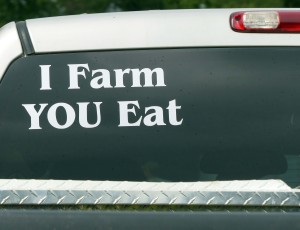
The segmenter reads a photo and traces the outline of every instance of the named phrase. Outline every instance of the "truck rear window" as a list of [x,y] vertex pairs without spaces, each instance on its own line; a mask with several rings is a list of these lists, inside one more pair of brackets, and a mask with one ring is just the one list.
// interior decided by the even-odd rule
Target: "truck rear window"
[[57,179],[151,181],[194,181],[279,178],[294,187],[300,184],[300,68],[300,48],[271,48],[198,48],[107,51],[33,55],[18,59],[10,67],[3,78],[0,85],[0,178],[37,179]]

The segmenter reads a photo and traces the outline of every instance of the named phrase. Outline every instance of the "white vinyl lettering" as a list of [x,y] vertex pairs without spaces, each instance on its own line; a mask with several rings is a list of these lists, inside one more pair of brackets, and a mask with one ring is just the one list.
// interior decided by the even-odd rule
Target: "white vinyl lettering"
[[130,73],[130,69],[126,69],[124,70],[120,69],[116,69],[115,71],[114,69],[116,82],[115,88],[122,88],[126,87],[124,85],[124,74],[128,74]]
[[[110,72],[108,70],[104,69],[99,69],[97,70],[93,70],[92,73],[93,78],[90,83],[91,87],[95,89],[104,88],[112,88],[110,81]],[[99,76],[95,77],[93,76],[97,74],[101,74]]]
[[[106,69],[100,69],[90,70],[89,64],[68,64],[69,68],[69,89],[80,89],[79,81],[80,77],[89,80],[91,88],[95,89],[106,88],[124,88],[129,86],[124,84],[124,82],[130,82],[132,87],[165,87],[164,70],[161,68],[156,68],[152,69],[148,68],[138,69],[114,69],[114,74]],[[50,89],[50,64],[48,68],[47,66],[42,67],[42,88],[46,89]],[[128,81],[125,81],[125,75],[128,75]],[[114,81],[115,85],[111,85]],[[113,76],[115,79],[112,81]]]
[[[89,71],[89,65],[87,64],[69,64],[69,75],[70,85],[68,89],[80,89],[78,81],[79,76],[81,76],[85,78],[86,80],[86,74],[85,70]],[[79,68],[84,68],[80,71],[79,72]]]
[[[118,101],[119,105],[120,117],[120,122],[119,127],[137,126],[140,126],[141,121],[142,117],[140,117],[137,121],[133,123],[129,123],[129,118],[128,114],[131,113],[135,116],[136,116],[136,114],[135,107],[140,108],[139,105],[138,101]],[[129,109],[129,105],[132,105],[131,109],[130,107]]]
[[[48,111],[47,117],[50,124],[55,128],[60,129],[64,129],[68,128],[74,123],[75,119],[75,112],[73,108],[68,104],[64,103],[57,103],[50,107],[50,108]],[[66,120],[65,124],[62,125],[58,123],[57,116],[57,109],[60,107],[65,110],[66,114]]]
[[[88,93],[87,86],[93,89],[111,88],[140,87],[166,87],[164,76],[164,71],[162,68],[122,69],[91,69],[88,63],[83,64],[68,64],[69,73],[67,86],[69,90],[80,90],[82,83],[83,92],[75,95],[73,91],[71,94],[64,94],[59,91],[58,98],[62,95],[66,95],[65,99],[72,102],[73,106],[65,102],[60,102],[50,105],[46,103],[38,104],[22,104],[30,118],[30,130],[36,130],[43,129],[40,124],[42,121],[57,129],[65,129],[70,128],[76,121],[80,127],[87,129],[98,128],[102,122],[101,109],[102,102],[79,102],[74,98],[93,98],[98,95]],[[183,118],[179,118],[178,112],[182,107],[176,104],[176,99],[169,101],[168,107],[153,106],[145,106],[137,100],[125,101],[117,101],[119,105],[119,127],[154,126],[163,126],[167,125],[178,126],[183,124]],[[51,83],[51,65],[39,65],[41,76],[41,91],[52,90]],[[119,89],[128,98],[128,96],[140,95],[144,99],[146,94],[133,89],[131,95],[128,90],[124,91]],[[108,100],[110,97],[99,91],[98,97]],[[49,97],[51,94],[54,98],[49,98],[50,102],[57,96],[50,92]],[[64,120],[59,116],[63,114]]]
[[181,106],[176,106],[176,100],[173,100],[169,102],[169,107],[168,105],[167,109],[169,112],[169,121],[171,125],[176,126],[181,125],[183,121],[183,119],[182,119],[179,121],[177,121],[177,111],[175,110],[180,109],[181,109]]
[[145,112],[146,113],[152,110],[153,112],[148,114],[147,113],[143,120],[143,121],[146,126],[152,126],[156,125],[160,126],[165,125],[163,117],[164,117],[163,113],[163,109],[161,107],[157,106],[152,106],[150,107],[146,107]]
[[156,74],[157,82],[155,86],[166,86],[164,82],[164,72],[162,68],[156,68],[152,70],[148,68],[145,68],[141,70],[137,69],[131,69],[132,73],[132,80],[133,82],[132,87],[142,87],[141,82],[141,74],[145,74],[144,75],[145,82],[144,87],[154,87],[153,81],[153,77],[154,73]]
[[[164,112],[162,107],[156,106],[145,107],[144,109],[140,107],[140,105],[138,101],[118,101],[119,105],[120,118],[120,122],[119,127],[140,126],[142,122],[145,126],[163,126],[167,124],[164,121]],[[182,108],[181,107],[176,105],[176,100],[171,100],[173,101],[169,101],[169,106],[165,109],[168,110],[169,118],[169,124],[175,126],[181,125],[183,121],[183,119],[182,118],[179,122],[177,116],[177,111]],[[138,119],[136,113],[137,110],[142,110],[141,112],[144,110],[144,116],[140,116]],[[134,122],[132,123],[129,122],[129,115],[130,113],[132,117],[131,117]]]
[[97,116],[97,120],[94,124],[90,124],[88,121],[88,111],[87,113],[89,102],[80,102],[82,103],[77,103],[79,106],[79,124],[84,128],[93,128],[97,127],[101,123],[101,119],[100,106],[102,102],[93,102],[93,104],[95,104]]
[[41,86],[40,90],[51,90],[50,83],[50,69],[51,65],[40,65],[41,71]]
[[21,105],[25,108],[31,119],[31,125],[29,129],[43,129],[40,126],[40,116],[45,108],[48,104],[38,104],[40,105],[40,109],[37,111],[35,108],[36,104],[23,104]]

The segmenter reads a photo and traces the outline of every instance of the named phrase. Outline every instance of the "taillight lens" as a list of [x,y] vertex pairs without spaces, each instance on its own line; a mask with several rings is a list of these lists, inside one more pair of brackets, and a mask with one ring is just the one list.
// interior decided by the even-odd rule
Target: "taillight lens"
[[240,32],[244,32],[277,33],[300,33],[300,11],[250,11],[246,12],[236,12],[231,14],[230,19],[231,28],[235,31]]

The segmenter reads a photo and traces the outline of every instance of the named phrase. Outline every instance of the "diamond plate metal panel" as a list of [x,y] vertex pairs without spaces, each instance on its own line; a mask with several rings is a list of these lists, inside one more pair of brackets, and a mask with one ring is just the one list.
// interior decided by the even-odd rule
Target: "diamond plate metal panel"
[[99,204],[108,205],[114,205],[118,204],[129,205],[172,205],[237,206],[280,206],[284,207],[289,206],[297,207],[300,206],[300,190],[293,190],[281,181],[272,180],[262,181],[240,181],[218,182],[171,183],[133,182],[91,181],[63,181],[41,180],[0,180],[0,201],[2,205],[95,205]]

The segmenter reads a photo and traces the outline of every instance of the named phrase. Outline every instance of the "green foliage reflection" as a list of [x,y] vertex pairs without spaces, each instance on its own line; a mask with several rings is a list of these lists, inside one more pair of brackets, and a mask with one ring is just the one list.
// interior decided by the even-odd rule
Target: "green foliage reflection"
[[87,1],[79,0],[0,0],[0,26],[10,21],[18,21],[32,18],[54,16],[87,13],[94,13],[112,11],[131,11],[157,9],[183,9],[206,8],[238,8],[259,7],[257,8],[266,7],[300,7],[300,0],[263,0],[265,1],[257,0],[142,0],[91,0]]

